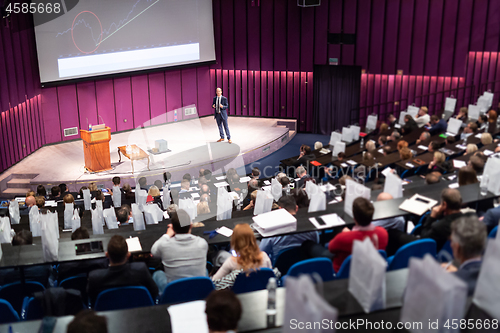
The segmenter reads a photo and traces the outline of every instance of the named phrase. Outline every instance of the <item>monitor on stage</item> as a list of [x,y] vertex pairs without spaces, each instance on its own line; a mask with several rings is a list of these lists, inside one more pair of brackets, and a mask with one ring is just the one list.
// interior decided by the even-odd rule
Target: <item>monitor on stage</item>
[[122,73],[155,69],[215,61],[212,4],[212,0],[67,0],[59,3],[51,9],[51,13],[34,13],[35,33],[40,73],[42,85],[64,81]]

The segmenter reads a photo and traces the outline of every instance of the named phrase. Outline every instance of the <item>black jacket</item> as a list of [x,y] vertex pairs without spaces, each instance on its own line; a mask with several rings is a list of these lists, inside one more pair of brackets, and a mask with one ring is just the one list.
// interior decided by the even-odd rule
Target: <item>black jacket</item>
[[455,220],[463,215],[461,212],[445,216],[441,219],[437,219],[433,218],[429,215],[423,224],[420,234],[422,238],[431,238],[435,240],[437,244],[437,251],[439,252],[445,243],[448,241],[451,234],[451,223]]
[[127,263],[123,265],[115,266],[111,266],[105,269],[101,269],[95,270],[89,273],[87,289],[88,296],[91,304],[95,304],[95,301],[99,293],[107,289],[119,287],[132,286],[143,286],[147,288],[154,299],[158,294],[158,288],[144,262],[135,262],[133,263]]

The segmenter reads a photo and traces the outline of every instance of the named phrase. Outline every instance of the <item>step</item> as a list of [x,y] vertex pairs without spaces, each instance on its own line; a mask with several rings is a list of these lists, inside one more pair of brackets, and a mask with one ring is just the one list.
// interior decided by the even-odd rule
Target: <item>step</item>
[[8,188],[0,194],[0,197],[5,198],[24,197],[25,197],[27,192],[30,191],[30,188]]
[[30,186],[31,179],[29,179],[13,178],[7,182],[7,188],[25,188]]

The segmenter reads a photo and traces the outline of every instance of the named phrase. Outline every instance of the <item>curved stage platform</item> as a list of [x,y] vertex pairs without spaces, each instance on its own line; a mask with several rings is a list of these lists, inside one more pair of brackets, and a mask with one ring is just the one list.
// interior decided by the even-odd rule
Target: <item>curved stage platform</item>
[[[200,168],[211,169],[215,175],[233,167],[238,169],[276,151],[286,144],[296,134],[296,120],[249,117],[229,117],[229,124],[233,143],[224,142],[216,143],[220,136],[213,115],[184,121],[137,129],[130,131],[113,134],[110,141],[111,163],[113,170],[96,173],[87,173],[84,167],[84,156],[82,140],[78,140],[45,146],[41,148],[4,172],[0,177],[0,197],[23,196],[30,188],[35,190],[38,183],[50,187],[65,182],[71,191],[76,191],[82,186],[94,181],[107,187],[111,187],[111,179],[115,176],[120,176],[123,183],[129,183],[134,186],[138,177],[146,176],[149,184],[162,177],[163,172],[170,171],[174,181],[180,180],[185,173],[189,173],[196,177]],[[149,171],[147,159],[134,161],[134,173],[130,160],[122,155],[119,163],[118,147],[130,144],[135,144],[146,152],[154,146],[157,139],[166,139],[170,151],[162,154],[149,154],[150,160]]]

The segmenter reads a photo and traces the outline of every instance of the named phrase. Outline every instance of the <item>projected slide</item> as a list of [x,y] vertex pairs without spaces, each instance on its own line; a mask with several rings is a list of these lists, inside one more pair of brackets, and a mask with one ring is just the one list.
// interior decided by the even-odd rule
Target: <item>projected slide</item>
[[36,21],[44,22],[42,14],[34,14],[38,58],[42,83],[95,76],[209,61],[215,60],[212,14],[212,0],[80,0],[76,5],[64,14],[50,21],[40,24]]

